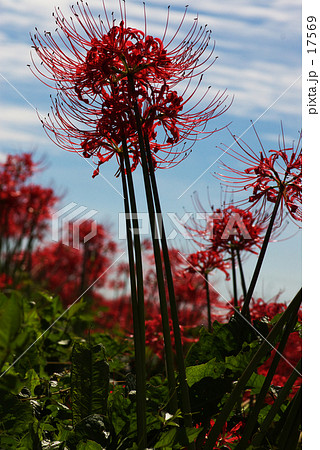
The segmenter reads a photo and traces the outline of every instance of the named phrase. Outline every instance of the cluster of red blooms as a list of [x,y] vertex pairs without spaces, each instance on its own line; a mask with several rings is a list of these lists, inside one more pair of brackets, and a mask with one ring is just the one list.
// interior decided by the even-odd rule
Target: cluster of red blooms
[[[194,111],[209,92],[209,88],[195,106],[188,106],[201,82],[203,72],[213,64],[212,56],[214,47],[209,49],[211,33],[206,26],[199,28],[197,18],[182,41],[174,43],[186,17],[186,10],[177,31],[165,44],[168,30],[169,14],[162,39],[148,35],[147,30],[143,31],[128,27],[126,21],[126,7],[120,4],[121,21],[117,26],[113,17],[109,19],[104,2],[105,20],[94,18],[88,6],[82,0],[71,10],[74,17],[68,20],[58,8],[54,14],[61,40],[55,40],[51,33],[45,32],[43,36],[37,31],[31,38],[38,56],[41,60],[41,69],[34,64],[34,74],[59,92],[51,108],[53,114],[43,121],[45,129],[58,145],[65,149],[78,152],[86,158],[94,157],[98,167],[93,176],[97,175],[101,164],[122,153],[124,140],[132,160],[132,171],[140,160],[136,118],[138,112],[144,137],[149,141],[155,167],[163,168],[175,165],[185,158],[198,136],[207,137],[218,130],[208,130],[208,121],[218,116],[228,109],[225,92],[218,93],[199,111]],[[201,76],[196,88],[191,86],[192,79]],[[177,90],[180,83],[182,83],[181,96]],[[182,148],[176,148],[183,142]],[[162,130],[159,136],[158,127]],[[66,49],[60,47],[61,42]]]
[[50,218],[52,210],[58,199],[51,188],[46,188],[32,183],[32,177],[36,171],[40,171],[40,164],[33,161],[31,154],[26,153],[21,155],[8,155],[6,161],[0,164],[0,270],[7,276],[7,282],[16,270],[19,265],[21,267],[30,265],[30,256],[33,248],[36,242],[43,240],[48,229],[48,219]]
[[40,164],[34,161],[32,154],[26,153],[19,155],[8,155],[6,161],[0,164],[0,286],[4,288],[9,285],[20,283],[23,278],[22,273],[31,276],[32,280],[54,293],[59,294],[65,305],[70,304],[94,283],[89,294],[94,297],[97,290],[104,285],[105,277],[104,273],[113,261],[117,248],[116,244],[111,237],[101,225],[97,224],[94,237],[84,243],[92,228],[92,223],[88,221],[82,223],[79,229],[79,241],[81,245],[80,249],[73,248],[73,228],[70,222],[68,230],[61,230],[69,235],[67,240],[45,244],[43,242],[49,227],[49,222],[58,198],[54,193],[53,189],[40,186],[30,182],[34,174],[40,170]]
[[[228,445],[233,444],[241,440],[241,431],[245,425],[241,421],[229,430],[228,429],[228,423],[226,422],[222,429],[222,433],[220,434],[214,447],[212,447],[212,450],[221,449],[228,449],[235,448]],[[210,421],[210,427],[205,437],[204,444],[211,430],[215,423],[215,422],[212,418]],[[200,427],[196,424],[196,428]]]
[[4,163],[0,163],[0,231],[1,237],[10,237],[19,235],[22,239],[28,236],[35,231],[34,239],[42,239],[47,228],[45,222],[50,216],[51,211],[58,199],[54,194],[52,189],[33,184],[30,180],[35,172],[39,169],[39,164],[33,161],[31,154],[27,153],[20,155],[8,155],[7,159]]
[[116,244],[111,237],[106,231],[102,225],[96,224],[95,235],[85,243],[85,237],[91,232],[92,226],[92,222],[88,220],[82,223],[79,231],[79,241],[81,244],[81,249],[72,248],[73,234],[73,230],[72,223],[69,224],[69,246],[61,241],[36,249],[33,253],[32,258],[32,278],[36,281],[46,280],[46,288],[58,294],[65,305],[70,304],[85,293],[90,292],[91,297],[95,298],[96,290],[104,286],[106,279],[106,271],[111,265],[118,249]]
[[230,205],[222,209],[215,209],[212,227],[212,235],[211,242],[213,248],[230,253],[231,248],[236,250],[256,253],[256,248],[261,243],[263,234],[265,227],[256,215],[256,217],[249,211],[238,208],[232,205]]
[[[193,341],[193,337],[189,334],[189,328],[203,325],[206,321],[205,311],[206,295],[202,277],[198,274],[187,273],[184,269],[185,261],[177,249],[170,249],[170,260],[174,269],[172,273],[175,291],[182,341],[186,345]],[[150,266],[144,277],[144,291],[146,318],[146,343],[158,357],[163,358],[163,333],[159,306],[156,274],[154,269],[152,248],[147,240],[143,245],[146,266]],[[129,278],[122,274],[128,272],[128,268],[122,264],[115,268],[115,276],[108,280],[108,287],[113,290],[114,299],[102,302],[101,305],[107,306],[107,312],[97,311],[99,325],[112,329],[115,325],[131,335],[133,329],[130,299],[127,293],[126,284]],[[211,301],[215,307],[213,319],[222,321],[225,316],[226,310],[225,304],[219,298],[218,294],[213,291]]]
[[[97,280],[89,293],[94,299],[94,307],[97,311],[97,324],[111,329],[117,324],[120,329],[132,334],[132,317],[130,300],[127,294],[128,270],[127,264],[118,263],[107,280],[109,290],[113,292],[114,298],[107,301],[96,291],[106,283],[104,272],[112,263],[118,247],[101,225],[97,225],[96,235],[78,250],[59,242],[38,246],[48,225],[47,220],[50,213],[50,206],[38,199],[47,195],[53,205],[57,199],[52,190],[27,183],[37,167],[29,153],[18,156],[8,156],[7,161],[1,165],[0,180],[1,184],[0,221],[2,229],[2,240],[9,238],[20,256],[21,250],[18,244],[22,236],[30,239],[30,232],[34,236],[36,248],[31,251],[30,274],[35,281],[40,282],[46,281],[46,286],[49,290],[58,294],[66,305],[71,303]],[[198,252],[189,258],[192,266],[200,268],[194,274],[192,270],[184,270],[185,261],[178,250],[172,249],[169,255],[174,268],[173,275],[183,342],[187,345],[192,339],[188,332],[188,325],[197,326],[206,322],[205,311],[206,295],[201,274],[212,267],[219,267],[214,253],[209,251]],[[147,344],[157,356],[162,357],[162,338],[161,317],[158,304],[155,300],[157,296],[156,274],[153,268],[153,257],[150,244],[147,240],[143,245],[145,257],[149,267],[145,275],[146,325]],[[265,316],[271,318],[284,311],[286,305],[277,301],[265,302],[261,299],[253,300],[250,309],[252,320],[259,319]],[[284,353],[285,358],[294,366],[301,355],[301,338],[296,331],[291,335]],[[226,321],[233,312],[221,301],[216,293],[212,291],[211,302],[215,306],[213,320]],[[281,360],[272,384],[283,385],[290,373],[291,367],[285,360]],[[90,233],[92,222],[86,221],[80,227],[79,241],[84,243],[84,238]],[[12,282],[10,275],[5,272],[2,265],[0,275],[0,286],[4,287]],[[259,373],[266,374],[272,357],[259,369]],[[242,215],[246,228],[252,233],[249,222],[245,220],[246,215]],[[72,227],[70,224],[68,243],[72,244]],[[1,262],[6,259],[5,247],[2,247]],[[105,314],[98,309],[104,305],[108,310]],[[32,197],[29,191],[40,193],[39,197]],[[24,225],[21,218],[24,213],[26,218]],[[298,379],[296,386],[302,381]],[[223,235],[223,225],[221,231]]]
[[213,207],[210,213],[206,212],[197,195],[193,198],[196,211],[196,215],[200,220],[193,219],[191,224],[185,224],[186,230],[199,250],[187,256],[186,260],[188,264],[187,271],[193,273],[197,272],[203,275],[210,274],[214,269],[218,269],[225,273],[227,281],[229,279],[230,259],[233,255],[233,251],[240,253],[242,258],[248,252],[253,253],[257,253],[256,249],[260,247],[266,227],[263,216],[257,214],[255,215],[250,211],[236,207],[232,204],[214,210]]
[[259,153],[255,151],[241,139],[239,137],[233,136],[235,142],[240,150],[225,146],[226,148],[225,152],[247,167],[238,169],[231,167],[224,163],[223,164],[227,172],[232,173],[230,176],[224,175],[220,176],[227,181],[227,185],[235,187],[233,192],[247,191],[252,188],[252,194],[244,200],[246,204],[249,200],[249,208],[260,205],[261,210],[265,212],[269,202],[275,203],[280,191],[281,197],[281,215],[282,217],[286,209],[292,218],[297,221],[301,221],[302,214],[301,210],[302,194],[302,161],[301,132],[296,144],[289,147],[286,143],[283,129],[281,125],[281,137],[279,137],[278,150],[271,149],[266,152],[258,135],[254,128],[261,149]]

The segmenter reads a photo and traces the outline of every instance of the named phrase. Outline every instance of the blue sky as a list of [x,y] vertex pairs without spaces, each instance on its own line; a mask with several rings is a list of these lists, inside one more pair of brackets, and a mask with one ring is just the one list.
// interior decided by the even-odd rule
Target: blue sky
[[[208,24],[216,41],[215,54],[219,58],[206,74],[204,85],[212,85],[212,93],[227,88],[230,97],[235,96],[231,108],[215,123],[218,127],[231,122],[230,129],[252,146],[256,146],[256,139],[249,123],[253,120],[265,147],[276,148],[281,119],[288,142],[298,139],[298,132],[301,128],[301,2],[297,0],[248,1],[229,0],[222,2],[203,0],[189,0],[188,21],[198,14],[200,24]],[[73,202],[98,211],[96,216],[97,221],[112,223],[116,234],[119,213],[123,211],[120,180],[115,178],[116,166],[112,163],[101,167],[102,176],[92,179],[92,168],[87,161],[74,154],[66,152],[54,145],[45,135],[35,110],[44,115],[49,111],[51,90],[38,81],[29,70],[31,44],[29,34],[37,26],[39,30],[54,31],[55,25],[51,14],[55,5],[59,7],[69,16],[68,1],[13,0],[2,0],[0,20],[1,65],[0,88],[1,113],[0,128],[0,158],[4,158],[5,154],[34,150],[38,157],[45,157],[47,169],[34,180],[56,187],[57,191],[65,194],[61,207]],[[158,181],[163,210],[182,216],[185,210],[193,211],[191,196],[195,190],[207,207],[207,190],[209,189],[211,201],[218,206],[220,201],[220,185],[211,174],[219,169],[220,143],[231,145],[231,139],[226,129],[205,140],[197,143],[189,157],[176,168],[157,172]],[[280,298],[287,300],[295,294],[301,285],[301,236],[299,231],[293,238],[271,244],[256,293],[268,299],[281,290],[285,291]],[[166,4],[161,1],[150,0],[146,2],[149,34],[162,37],[167,10]],[[144,29],[142,2],[127,0],[128,25]],[[172,30],[179,24],[186,1],[172,0],[170,22]],[[140,212],[146,211],[140,170],[136,170],[135,177]],[[218,289],[226,296],[232,288],[221,279],[216,281]],[[251,256],[245,263],[246,274],[248,279],[254,267],[255,258]],[[93,13],[102,12],[100,0],[89,1]],[[117,15],[118,3],[106,0],[107,7]],[[286,235],[293,235],[298,229],[289,225]],[[178,238],[174,245],[182,245],[182,238]]]

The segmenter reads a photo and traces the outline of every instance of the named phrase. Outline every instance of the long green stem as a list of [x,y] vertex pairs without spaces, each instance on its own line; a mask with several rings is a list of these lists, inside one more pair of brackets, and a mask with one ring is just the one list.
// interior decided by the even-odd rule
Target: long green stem
[[302,290],[300,290],[284,312],[276,324],[272,329],[265,340],[262,343],[238,381],[231,393],[222,410],[217,418],[204,447],[204,450],[211,450],[217,439],[234,406],[238,400],[250,377],[259,364],[262,358],[266,355],[269,350],[271,345],[274,345],[274,341],[283,328],[284,325],[288,320],[294,310],[301,304],[302,296]]
[[243,293],[243,298],[245,298],[247,293],[245,279],[244,275],[242,262],[241,259],[240,252],[238,247],[236,247],[236,251],[238,264],[240,273],[241,284]]
[[232,274],[233,288],[234,306],[236,309],[238,306],[237,287],[236,273],[235,260],[234,248],[231,245],[231,251],[232,269]]
[[138,304],[135,267],[131,221],[131,217],[128,199],[128,193],[124,167],[122,155],[120,158],[121,164],[121,172],[123,189],[125,216],[126,214],[126,225],[127,241],[129,261],[131,296],[133,318],[134,336],[134,342],[136,359],[137,395],[137,419],[138,441],[138,448],[142,450],[146,448],[147,444],[146,433],[146,398],[145,377],[144,348],[143,342],[141,342],[140,324]]
[[278,445],[279,445],[279,450],[286,450],[292,448],[296,448],[296,441],[299,436],[299,425],[301,424],[302,398],[302,388],[300,387],[294,398],[291,403],[289,412],[285,423],[282,428],[280,437]]
[[247,317],[250,318],[249,306],[260,272],[267,248],[271,235],[274,223],[281,201],[283,193],[284,187],[285,186],[281,185],[279,191],[270,220],[264,240],[262,246],[251,281],[247,294],[244,301],[243,307],[241,313]]
[[131,90],[139,142],[139,146],[141,158],[144,182],[151,230],[155,261],[161,312],[163,331],[165,352],[167,369],[170,401],[169,406],[172,411],[176,411],[178,406],[177,403],[176,384],[174,370],[173,356],[170,331],[169,320],[163,271],[161,253],[158,236],[159,236],[159,229],[157,229],[155,209],[154,207],[153,198],[149,176],[148,165],[146,157],[144,142],[141,126],[139,111],[135,95],[135,90],[132,76],[128,75],[129,87]]
[[208,326],[208,331],[210,332],[212,331],[211,318],[211,311],[210,296],[208,278],[208,274],[206,271],[204,275],[205,279],[206,298],[207,304],[207,308]]
[[[189,394],[189,388],[187,383],[183,352],[180,329],[178,315],[178,311],[175,296],[173,280],[170,260],[162,214],[160,200],[156,182],[153,163],[149,143],[147,139],[145,142],[146,146],[149,169],[153,192],[159,224],[159,228],[161,231],[161,241],[168,288],[170,307],[175,341],[177,360],[182,397],[182,411],[184,415],[184,422],[187,427],[193,427],[191,409]],[[189,448],[193,448],[194,444],[190,444]]]
[[145,368],[145,318],[144,295],[143,269],[142,266],[142,255],[139,231],[139,226],[134,186],[127,146],[125,138],[124,137],[122,142],[123,146],[123,151],[128,183],[128,187],[132,217],[134,240],[136,270],[137,282],[137,296],[139,319],[139,331],[141,335],[141,346],[143,359],[142,363]]

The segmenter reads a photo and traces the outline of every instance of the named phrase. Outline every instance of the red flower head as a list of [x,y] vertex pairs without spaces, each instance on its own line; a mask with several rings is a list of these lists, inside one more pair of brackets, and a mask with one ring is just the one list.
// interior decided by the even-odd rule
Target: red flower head
[[187,260],[188,264],[187,271],[193,273],[201,273],[202,275],[207,274],[211,272],[215,269],[218,269],[224,272],[228,281],[229,275],[227,269],[230,265],[223,259],[221,251],[220,253],[211,249],[209,250],[204,250],[193,253],[187,256]]
[[261,150],[259,153],[255,151],[251,148],[241,139],[233,135],[233,137],[240,151],[229,147],[224,151],[248,167],[246,168],[235,169],[223,164],[227,171],[232,173],[232,176],[221,175],[228,183],[235,187],[234,192],[252,189],[252,193],[249,197],[250,208],[260,204],[262,211],[266,210],[268,202],[275,203],[277,199],[279,192],[282,192],[281,203],[281,218],[283,215],[285,207],[293,219],[301,222],[302,179],[302,165],[301,132],[297,144],[290,147],[286,145],[282,125],[281,127],[281,139],[279,136],[278,150],[270,150],[266,152],[258,135],[254,128]]
[[[144,137],[149,141],[155,167],[163,168],[175,165],[186,157],[196,139],[211,136],[217,129],[208,129],[208,122],[228,109],[225,92],[218,93],[203,107],[198,108],[209,92],[209,88],[193,105],[188,106],[195,96],[201,82],[203,72],[216,60],[212,58],[213,48],[208,51],[211,33],[206,26],[199,28],[197,18],[182,41],[177,43],[177,35],[185,20],[186,10],[176,33],[171,38],[167,38],[168,31],[169,9],[164,33],[162,39],[147,35],[146,26],[144,32],[127,26],[125,5],[120,7],[121,21],[117,26],[114,18],[109,18],[103,1],[105,20],[94,18],[88,6],[82,0],[71,10],[74,17],[67,19],[58,8],[54,14],[58,31],[57,41],[48,31],[42,36],[37,30],[32,39],[36,51],[41,60],[41,70],[34,65],[36,75],[58,91],[57,96],[53,103],[52,112],[43,122],[46,132],[59,146],[70,151],[75,151],[85,157],[93,157],[98,165],[95,176],[101,164],[122,153],[125,140],[132,162],[132,171],[140,160],[135,112],[139,114]],[[192,80],[196,77],[200,78],[196,86],[192,88]]]
[[252,253],[256,253],[255,248],[260,246],[265,229],[265,225],[259,220],[259,216],[255,216],[250,212],[230,205],[222,209],[218,209],[213,212],[212,217],[212,233],[211,242],[213,248],[230,253],[232,248],[241,251],[248,251]]
[[189,235],[196,244],[206,251],[208,249],[219,257],[225,252],[231,255],[231,249],[256,253],[255,247],[259,247],[265,230],[267,225],[265,220],[266,216],[249,211],[236,207],[231,203],[215,210],[212,206],[210,212],[206,211],[196,192],[192,200],[196,210],[196,214],[191,225],[185,223],[185,227]]

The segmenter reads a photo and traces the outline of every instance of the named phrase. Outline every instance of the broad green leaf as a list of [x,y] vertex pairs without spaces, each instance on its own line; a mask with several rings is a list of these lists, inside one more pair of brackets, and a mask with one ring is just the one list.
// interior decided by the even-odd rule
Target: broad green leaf
[[221,324],[216,321],[212,325],[212,333],[209,333],[205,328],[201,329],[199,341],[192,345],[186,357],[186,366],[191,366],[206,363],[215,357],[217,361],[223,361],[225,357],[233,353],[239,347],[239,343],[236,341],[230,324]]
[[73,419],[74,426],[87,416],[94,414],[98,414],[105,415],[107,410],[107,400],[109,384],[109,367],[106,361],[105,348],[100,344],[92,346],[88,343],[76,342],[73,347],[72,354],[71,391]]
[[187,380],[189,387],[190,387],[195,383],[206,377],[219,378],[221,377],[225,370],[225,363],[217,362],[215,357],[209,361],[207,363],[194,366],[190,366],[186,368],[186,372]]
[[17,398],[17,396],[7,392],[0,390],[0,429],[9,432],[14,436],[17,436],[21,433],[27,433],[29,425],[33,423],[35,420],[32,409],[30,403]]
[[22,300],[20,296],[14,293],[9,297],[1,293],[0,294],[0,369],[9,355],[14,341],[19,334],[21,327],[23,319],[23,304]]
[[40,377],[38,375],[35,371],[34,369],[30,369],[26,374],[26,380],[27,386],[30,390],[32,396],[36,395],[35,394],[35,390],[34,392],[35,387],[41,383]]
[[186,430],[187,435],[188,439],[189,444],[190,443],[194,442],[197,437],[203,429],[202,427],[196,428],[191,428],[187,427]]
[[170,430],[163,432],[159,440],[154,446],[155,449],[161,448],[162,449],[170,449],[174,448],[175,438],[176,440],[177,429],[175,428],[171,428]]

